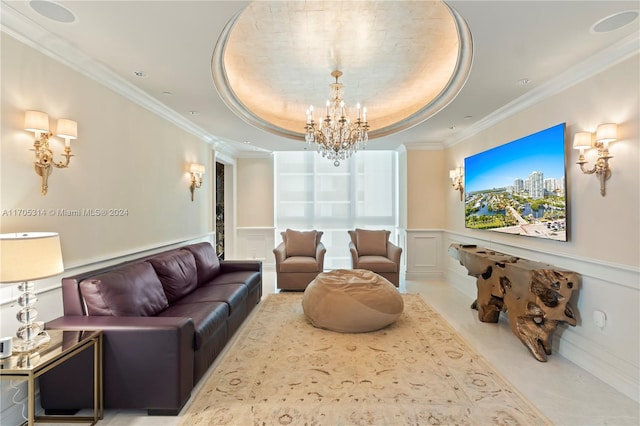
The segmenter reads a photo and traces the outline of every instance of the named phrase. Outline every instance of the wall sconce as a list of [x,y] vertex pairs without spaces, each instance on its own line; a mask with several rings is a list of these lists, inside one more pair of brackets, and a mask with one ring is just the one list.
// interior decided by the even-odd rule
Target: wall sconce
[[463,168],[459,166],[449,171],[449,175],[453,189],[459,191],[460,195],[460,201],[464,200],[463,199],[464,186],[463,185]]
[[[580,149],[580,154],[577,163],[580,167],[581,171],[586,174],[595,174],[600,182],[600,192],[603,197],[606,195],[606,182],[611,176],[611,170],[608,164],[609,159],[613,158],[608,151],[608,144],[617,139],[617,124],[613,123],[606,123],[598,125],[595,135],[595,141],[593,133],[589,132],[577,132],[574,136],[573,145],[574,149]],[[587,170],[584,166],[587,162],[584,155],[584,150],[592,147],[597,148],[597,158],[593,168]]]
[[64,154],[60,154],[65,157],[65,161],[55,162],[53,159],[53,153],[49,143],[49,138],[53,135],[49,130],[49,118],[46,113],[38,111],[26,111],[24,129],[35,133],[34,150],[36,160],[34,164],[36,173],[42,178],[41,194],[46,196],[48,188],[48,177],[52,172],[52,166],[58,168],[68,168],[71,156],[70,139],[77,139],[77,122],[67,119],[59,119],[57,122],[57,136],[65,139],[65,143]]
[[191,197],[191,201],[194,201],[194,191],[196,188],[200,188],[203,180],[202,177],[205,172],[205,166],[201,164],[193,163],[190,167],[191,183],[190,187]]

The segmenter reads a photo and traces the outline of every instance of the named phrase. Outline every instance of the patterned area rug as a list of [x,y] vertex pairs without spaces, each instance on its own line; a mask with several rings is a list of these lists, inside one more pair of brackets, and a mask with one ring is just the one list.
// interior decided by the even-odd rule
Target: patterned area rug
[[181,425],[424,425],[538,425],[551,423],[514,390],[500,375],[457,334],[453,328],[418,295],[403,295],[405,311],[397,322],[379,331],[357,334],[343,334],[315,328],[305,318],[301,305],[302,293],[281,293],[268,296],[241,330],[240,334],[204,384],[182,418]]

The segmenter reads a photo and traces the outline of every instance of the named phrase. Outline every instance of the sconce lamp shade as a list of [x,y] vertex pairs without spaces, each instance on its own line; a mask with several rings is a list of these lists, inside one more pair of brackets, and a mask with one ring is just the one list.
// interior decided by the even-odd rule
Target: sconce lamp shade
[[44,232],[0,234],[0,283],[7,283],[21,282],[35,280],[59,274],[64,272],[59,235],[58,233]]
[[190,167],[190,172],[195,174],[202,175],[205,173],[205,166],[201,164],[196,163],[192,163]]
[[604,123],[606,124],[601,124],[597,127],[596,134],[596,142],[614,142],[617,138],[617,124],[613,123]]
[[453,169],[449,171],[449,176],[452,180],[453,179],[457,177],[457,170]]
[[59,119],[57,122],[57,136],[67,139],[77,139],[77,122],[69,119]]
[[593,143],[593,136],[591,132],[578,132],[574,134],[573,147],[575,149],[588,149],[592,147]]
[[47,114],[43,112],[39,111],[25,111],[25,130],[35,132],[49,132],[49,119]]

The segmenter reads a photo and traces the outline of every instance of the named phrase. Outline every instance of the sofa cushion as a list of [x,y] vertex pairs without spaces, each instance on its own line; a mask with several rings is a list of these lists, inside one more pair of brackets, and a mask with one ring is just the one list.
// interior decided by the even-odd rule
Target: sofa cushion
[[188,317],[193,319],[195,332],[194,349],[197,350],[213,337],[220,327],[224,327],[225,322],[229,314],[228,305],[224,302],[208,301],[188,303],[173,305],[156,315],[160,317]]
[[208,285],[199,287],[191,293],[179,300],[175,302],[176,305],[207,301],[212,301],[223,302],[227,304],[229,308],[229,313],[232,314],[237,310],[246,307],[246,300],[248,296],[248,288],[243,284],[237,283],[235,284],[228,284]]
[[261,273],[257,271],[236,271],[234,272],[226,272],[216,277],[208,283],[202,284],[205,286],[223,284],[236,284],[241,283],[246,285],[251,293],[256,287],[263,285],[262,284],[261,277]]
[[128,264],[113,270],[92,277],[84,280],[79,284],[80,290],[89,315],[118,316],[152,316],[160,312],[169,305],[161,283],[150,263],[146,262],[137,262],[139,263]]
[[369,255],[376,256],[386,256],[387,252],[387,242],[390,232],[385,230],[370,230],[356,229],[356,246],[359,256],[365,256]]
[[302,256],[315,257],[316,249],[316,245],[317,231],[297,231],[289,229],[285,230],[286,239],[285,237],[286,253],[286,257],[297,256]]
[[152,257],[149,261],[152,265],[161,282],[169,304],[193,291],[197,287],[198,281],[196,262],[192,253],[186,250],[174,250]]
[[201,285],[211,280],[220,273],[220,264],[215,251],[212,245],[205,242],[206,243],[191,244],[182,248],[192,253],[195,259],[197,268],[198,278],[198,285]]

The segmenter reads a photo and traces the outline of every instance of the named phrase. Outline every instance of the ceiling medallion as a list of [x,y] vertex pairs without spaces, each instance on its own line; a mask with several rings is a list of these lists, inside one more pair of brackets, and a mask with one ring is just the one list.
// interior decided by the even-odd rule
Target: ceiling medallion
[[[326,85],[327,74],[336,69],[345,73],[339,82],[349,87],[349,99],[367,106],[367,136],[369,140],[397,133],[419,124],[438,113],[456,97],[466,82],[471,68],[473,53],[472,37],[466,22],[456,10],[443,1],[408,2],[409,7],[402,2],[300,1],[253,1],[227,24],[216,44],[212,57],[212,73],[214,85],[226,105],[239,117],[255,127],[280,136],[301,141],[320,137],[319,133],[306,131],[301,120],[310,104],[318,103],[317,92]],[[326,125],[317,109],[317,127]],[[351,114],[354,121],[356,111],[352,109]],[[341,119],[338,112],[335,123]],[[300,150],[308,145],[299,144]]]
[[324,118],[320,117],[317,123],[314,119],[313,114],[314,109],[312,104],[306,112],[305,139],[308,144],[317,144],[317,151],[324,157],[330,160],[334,160],[334,166],[338,167],[341,160],[346,160],[358,149],[362,148],[367,143],[369,126],[366,117],[366,107],[361,107],[359,102],[356,107],[356,122],[350,121],[348,108],[343,99],[344,95],[343,85],[337,81],[342,75],[341,71],[335,70],[331,74],[336,80],[330,86],[330,98],[326,102],[326,114]]

